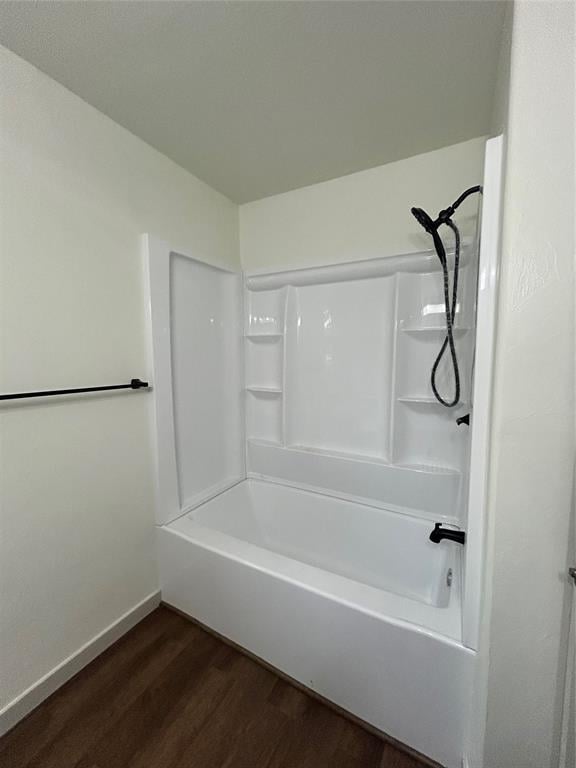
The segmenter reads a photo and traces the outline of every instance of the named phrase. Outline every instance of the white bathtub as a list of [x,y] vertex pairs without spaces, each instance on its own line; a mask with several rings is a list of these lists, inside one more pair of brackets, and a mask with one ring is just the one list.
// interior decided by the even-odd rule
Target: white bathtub
[[248,479],[159,530],[159,559],[164,601],[184,611],[362,719],[449,768],[461,768],[473,654],[461,645],[461,546],[448,541],[433,545],[428,538],[432,526],[429,521],[264,481]]

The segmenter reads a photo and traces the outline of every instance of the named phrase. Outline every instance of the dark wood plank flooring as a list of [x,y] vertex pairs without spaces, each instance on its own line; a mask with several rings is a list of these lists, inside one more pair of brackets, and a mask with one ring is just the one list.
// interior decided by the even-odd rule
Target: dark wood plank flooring
[[4,768],[419,768],[425,764],[384,742],[173,611],[161,606],[40,706],[0,741],[0,765]]

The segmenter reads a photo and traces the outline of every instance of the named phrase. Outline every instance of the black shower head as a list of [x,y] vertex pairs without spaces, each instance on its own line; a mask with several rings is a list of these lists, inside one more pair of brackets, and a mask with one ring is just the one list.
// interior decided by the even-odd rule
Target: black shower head
[[424,210],[420,208],[412,207],[411,212],[416,219],[419,223],[428,233],[432,234],[437,228],[436,224],[431,218]]
[[411,212],[423,228],[430,234],[434,234],[438,229],[440,225],[445,224],[450,221],[456,210],[468,196],[477,192],[482,193],[482,187],[478,185],[468,189],[450,206],[446,209],[439,212],[437,219],[433,220],[422,208],[411,207]]

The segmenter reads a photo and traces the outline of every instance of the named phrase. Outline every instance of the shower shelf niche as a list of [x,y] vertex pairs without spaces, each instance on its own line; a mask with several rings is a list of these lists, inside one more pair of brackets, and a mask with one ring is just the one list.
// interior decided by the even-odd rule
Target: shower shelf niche
[[247,292],[245,304],[246,311],[244,352],[245,356],[245,382],[246,432],[248,440],[260,440],[269,445],[281,445],[283,441],[284,405],[283,401],[284,379],[284,323],[285,289],[279,289],[260,293]]
[[246,333],[245,338],[253,342],[258,343],[264,343],[277,342],[283,339],[283,334],[275,333]]
[[460,471],[458,470],[447,467],[440,467],[428,464],[395,463],[395,466],[412,471],[417,472],[429,473],[439,475],[460,477]]
[[246,408],[246,427],[248,440],[258,440],[270,445],[281,445],[282,423],[281,391],[268,388],[246,388],[247,397]]
[[[446,328],[444,327],[430,325],[426,326],[419,326],[415,324],[411,324],[400,326],[399,330],[404,333],[419,335],[419,334],[428,335],[426,334],[446,336]],[[453,326],[453,333],[455,337],[460,337],[469,332],[472,328],[460,326]]]
[[[410,405],[428,405],[440,407],[447,413],[448,409],[432,396],[426,395],[422,395],[420,396],[401,396],[397,397],[397,401]],[[468,407],[468,402],[461,400],[455,410],[460,407]]]
[[276,396],[281,394],[283,389],[283,352],[282,335],[263,333],[264,334],[248,335],[245,347],[245,366],[246,390],[257,396]]

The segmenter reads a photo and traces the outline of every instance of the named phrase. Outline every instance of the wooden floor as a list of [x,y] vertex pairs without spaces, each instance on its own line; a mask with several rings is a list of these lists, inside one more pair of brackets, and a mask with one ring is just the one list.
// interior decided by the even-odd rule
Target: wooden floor
[[385,743],[174,612],[160,607],[51,697],[0,741],[0,765],[4,768],[220,768],[419,768],[423,764]]

